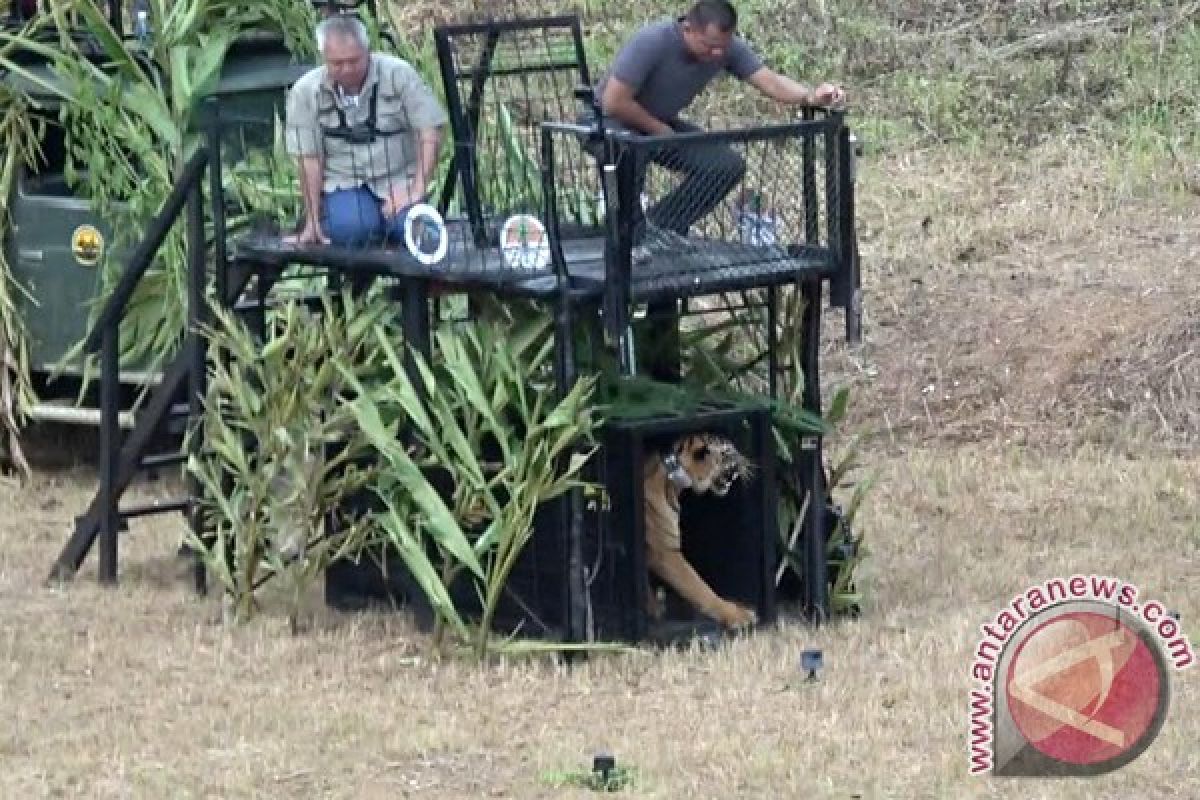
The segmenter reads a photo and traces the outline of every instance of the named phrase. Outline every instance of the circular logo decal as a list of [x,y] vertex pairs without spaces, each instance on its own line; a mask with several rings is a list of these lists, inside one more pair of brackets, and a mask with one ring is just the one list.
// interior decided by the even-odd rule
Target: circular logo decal
[[1042,760],[1059,767],[1094,774],[1110,771],[1135,759],[1150,745],[1162,726],[1168,706],[1168,676],[1164,658],[1149,632],[1132,617],[1099,603],[1072,603],[1032,619],[1027,632],[1015,638],[1007,665],[1000,674],[1003,683],[998,688],[1011,725],[1010,732]]
[[405,223],[405,241],[408,252],[421,263],[427,265],[438,263],[445,257],[448,247],[448,234],[443,220],[439,212],[433,207],[427,204],[416,204],[407,213]]
[[510,268],[535,269],[544,269],[550,262],[550,252],[548,236],[545,226],[535,217],[528,215],[518,215],[512,217],[505,222],[501,232],[500,247],[505,264]]
[[103,255],[104,245],[104,239],[101,233],[93,225],[85,224],[77,227],[72,234],[71,246],[74,257],[79,264],[86,266],[93,266],[97,264]]

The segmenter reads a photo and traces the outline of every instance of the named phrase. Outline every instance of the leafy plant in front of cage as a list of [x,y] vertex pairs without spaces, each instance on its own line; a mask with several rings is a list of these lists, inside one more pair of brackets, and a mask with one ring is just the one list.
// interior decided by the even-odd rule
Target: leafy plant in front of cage
[[[434,610],[435,622],[431,648],[440,653],[448,643],[468,647],[478,658],[497,652],[564,649],[567,645],[551,642],[538,645],[497,639],[492,626],[508,579],[533,534],[533,514],[546,503],[575,488],[584,488],[580,473],[594,450],[593,433],[599,421],[592,399],[595,379],[583,377],[561,397],[556,396],[552,375],[553,340],[549,335],[549,319],[541,318],[479,319],[437,331],[431,360],[410,350],[411,373],[398,350],[381,338],[389,367],[386,380],[370,391],[360,389],[352,406],[357,422],[380,454],[380,474],[372,489],[383,506],[377,521]],[[469,603],[455,597],[455,587],[465,581],[475,598]]]
[[253,617],[258,593],[270,582],[283,586],[293,631],[304,591],[333,559],[356,556],[375,536],[369,521],[343,513],[349,501],[368,486],[376,473],[370,462],[370,443],[347,404],[354,394],[346,379],[352,376],[366,387],[385,362],[377,333],[389,327],[389,305],[380,298],[357,300],[348,293],[335,294],[320,294],[320,313],[311,311],[302,299],[285,300],[272,317],[265,341],[229,309],[214,309],[214,321],[203,328],[209,345],[209,376],[202,416],[189,428],[187,473],[199,485],[199,530],[188,532],[189,545],[201,554],[208,570],[226,593],[230,622],[243,622]]

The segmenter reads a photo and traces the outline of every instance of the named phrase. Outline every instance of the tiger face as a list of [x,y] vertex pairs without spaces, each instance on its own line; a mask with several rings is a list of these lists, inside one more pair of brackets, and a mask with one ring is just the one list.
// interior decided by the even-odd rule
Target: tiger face
[[[666,452],[647,454],[643,468],[644,514],[647,569],[672,588],[694,608],[730,629],[739,629],[755,623],[756,611],[719,596],[683,555],[682,544],[680,494],[685,488],[697,493],[710,492],[718,496],[725,496],[739,477],[747,478],[753,467],[728,438],[710,433],[683,435],[675,440]],[[665,610],[661,600],[648,583],[646,587],[647,612],[653,619],[660,619]]]
[[678,442],[675,451],[680,465],[689,478],[690,488],[697,493],[709,492],[718,496],[725,496],[738,478],[748,479],[753,466],[737,449],[733,442],[722,436],[704,433],[686,436]]

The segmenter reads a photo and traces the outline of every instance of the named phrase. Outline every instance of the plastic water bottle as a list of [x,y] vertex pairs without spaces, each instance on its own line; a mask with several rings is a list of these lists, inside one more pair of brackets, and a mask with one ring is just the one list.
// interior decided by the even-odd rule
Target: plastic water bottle
[[145,42],[150,38],[149,8],[145,2],[140,2],[135,4],[134,9],[134,34],[140,41]]
[[[604,193],[602,190],[596,192],[595,201],[596,217],[599,223],[603,223],[606,211],[606,206]],[[649,196],[644,192],[640,194],[640,203],[643,213],[648,211],[650,203]]]

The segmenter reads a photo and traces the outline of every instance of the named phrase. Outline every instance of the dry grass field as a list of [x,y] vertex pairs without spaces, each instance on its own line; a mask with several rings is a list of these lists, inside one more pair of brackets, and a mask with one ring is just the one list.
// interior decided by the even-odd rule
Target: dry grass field
[[[313,597],[305,632],[292,638],[282,615],[271,611],[241,630],[222,628],[217,607],[191,594],[185,565],[174,558],[181,519],[135,520],[123,541],[121,585],[109,590],[96,585],[94,553],[74,583],[62,589],[42,585],[53,559],[97,486],[89,448],[56,431],[29,452],[39,465],[32,485],[0,485],[0,796],[116,798],[557,798],[594,796],[563,781],[605,749],[636,774],[620,796],[666,798],[1193,798],[1200,789],[1200,669],[1174,673],[1166,727],[1148,751],[1119,772],[1093,779],[1039,780],[978,778],[967,775],[969,669],[982,624],[1029,584],[1082,572],[1117,576],[1178,612],[1194,647],[1200,643],[1200,203],[1185,177],[1200,153],[1184,148],[1176,160],[1124,158],[1115,139],[1067,134],[1036,139],[1020,150],[946,145],[920,137],[871,153],[862,165],[859,204],[867,302],[866,342],[853,352],[836,336],[841,317],[830,319],[825,382],[854,387],[850,430],[865,433],[864,457],[879,477],[857,522],[873,554],[861,574],[869,597],[863,617],[815,630],[787,621],[721,647],[597,657],[571,668],[533,660],[487,664],[425,660],[422,637],[403,614],[335,614]],[[798,654],[811,646],[823,649],[826,667],[817,684],[804,684]],[[143,483],[137,496],[167,494],[164,484]]]

